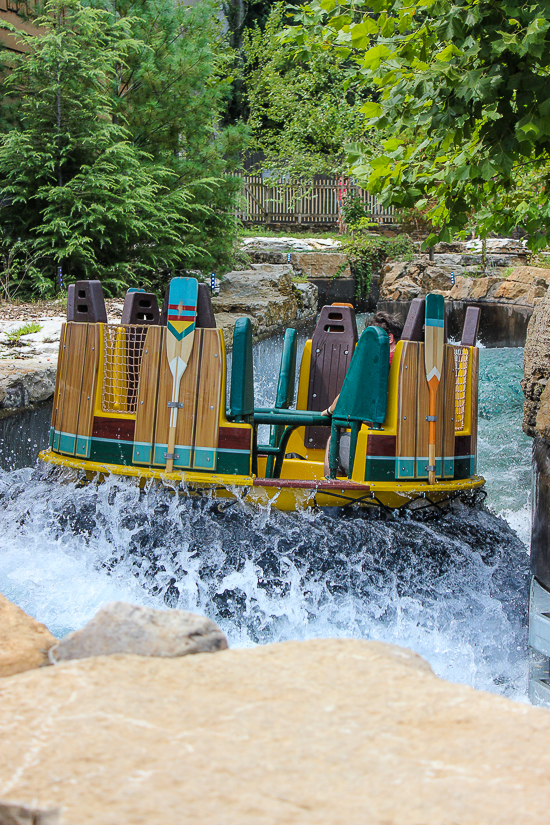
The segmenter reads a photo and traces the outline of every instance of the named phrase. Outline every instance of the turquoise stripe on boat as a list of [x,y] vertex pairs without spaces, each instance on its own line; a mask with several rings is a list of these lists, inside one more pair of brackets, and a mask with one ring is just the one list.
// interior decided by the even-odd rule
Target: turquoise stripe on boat
[[211,448],[205,448],[195,447],[193,465],[195,469],[215,470],[216,466],[216,450]]
[[75,455],[82,458],[88,458],[90,454],[91,446],[91,438],[89,437],[79,435],[76,439],[76,446]]

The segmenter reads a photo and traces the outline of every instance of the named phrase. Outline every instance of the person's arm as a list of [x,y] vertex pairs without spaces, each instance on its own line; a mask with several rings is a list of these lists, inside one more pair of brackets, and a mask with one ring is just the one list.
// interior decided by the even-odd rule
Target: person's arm
[[334,412],[335,407],[339,398],[339,394],[333,401],[326,409],[322,411],[322,415],[332,416]]

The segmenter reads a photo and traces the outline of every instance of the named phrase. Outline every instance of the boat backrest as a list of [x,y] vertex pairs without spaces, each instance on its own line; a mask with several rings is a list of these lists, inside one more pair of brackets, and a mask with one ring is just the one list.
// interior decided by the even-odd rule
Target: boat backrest
[[252,351],[252,328],[250,319],[245,317],[237,319],[234,327],[230,397],[229,407],[231,416],[239,420],[247,419],[254,414],[253,356]]
[[[340,392],[349,366],[351,362],[358,337],[354,309],[348,306],[334,305],[322,307],[312,340],[307,406],[307,410],[320,411],[328,407]],[[328,428],[318,427],[306,427],[305,442],[307,447],[315,449],[324,449],[329,435]]]
[[424,341],[425,298],[414,298],[411,303],[400,340],[417,341]]
[[476,346],[477,337],[479,326],[481,309],[479,307],[469,306],[466,310],[461,339],[462,346],[472,347]]
[[386,331],[376,326],[369,326],[363,332],[354,352],[342,386],[338,401],[334,410],[334,418],[344,418],[350,422],[361,422],[365,421],[380,424],[384,422],[386,414],[390,357],[389,337]]
[[102,287],[100,280],[83,280],[78,281],[74,284],[69,285],[67,299],[67,321],[81,322],[86,323],[107,323],[107,317]]
[[121,325],[134,325],[159,324],[160,316],[156,295],[142,291],[129,291],[126,293],[121,320]]

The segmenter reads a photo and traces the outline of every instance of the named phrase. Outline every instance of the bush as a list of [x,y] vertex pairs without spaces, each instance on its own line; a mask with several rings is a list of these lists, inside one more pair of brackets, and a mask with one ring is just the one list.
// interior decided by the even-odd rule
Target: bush
[[414,245],[409,235],[401,235],[394,239],[370,236],[361,234],[356,234],[342,242],[341,249],[347,256],[351,271],[356,280],[356,298],[358,302],[367,299],[370,289],[373,273],[379,270],[384,262],[388,259],[393,260],[411,260],[414,252]]

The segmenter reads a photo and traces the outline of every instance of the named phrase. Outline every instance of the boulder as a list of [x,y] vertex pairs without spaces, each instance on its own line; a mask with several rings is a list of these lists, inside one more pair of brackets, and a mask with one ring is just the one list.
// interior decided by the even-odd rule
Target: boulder
[[550,269],[525,266],[521,266],[513,269],[511,273],[494,294],[495,299],[502,299],[516,301],[523,299],[522,303],[533,303],[535,298],[543,297],[547,290],[550,279]]
[[49,650],[50,661],[55,664],[64,660],[79,659],[96,656],[126,653],[144,656],[165,657],[176,657],[203,652],[212,652],[227,648],[226,637],[215,622],[205,617],[180,610],[157,610],[146,607],[133,605],[123,602],[114,602],[105,606],[83,628],[68,635]]
[[534,437],[538,435],[546,438],[550,438],[550,391],[546,391],[550,376],[550,295],[547,294],[536,304],[529,323],[524,351],[522,388],[525,396],[524,408],[523,429],[526,434]]
[[544,823],[547,817],[550,767],[550,714],[545,710],[440,680],[423,660],[406,649],[362,640],[334,639],[268,645],[176,659],[155,659],[123,655],[74,661],[4,680],[0,708],[0,788],[29,807],[50,805],[60,807],[67,825],[115,825],[133,823],[172,825],[290,823],[309,825],[448,825],[508,825]]
[[61,813],[59,809],[51,809],[47,810],[43,809],[32,808],[14,803],[4,803],[0,802],[0,825],[58,825],[61,821]]
[[48,400],[54,396],[56,374],[56,362],[46,363],[34,360],[22,360],[18,359],[0,360],[0,409],[8,409],[12,410]]
[[471,282],[470,287],[470,300],[482,300],[488,297],[492,288],[502,283],[502,278],[495,276],[489,276],[487,277],[482,277],[470,279]]
[[308,279],[323,278],[327,277],[332,278],[337,276],[350,277],[351,274],[349,265],[347,255],[343,253],[301,252],[301,253],[291,253],[291,262],[296,272],[303,273]]
[[14,674],[48,665],[48,650],[58,641],[44,625],[37,621],[0,594],[0,677],[6,677]]
[[258,336],[269,334],[287,326],[298,317],[298,293],[292,281],[293,271],[291,265],[263,264],[253,264],[249,270],[231,272],[226,274],[220,286],[219,295],[213,296],[212,301],[215,314],[229,314],[236,317],[247,315],[253,319],[254,333]]

